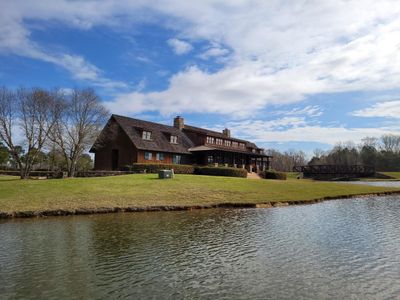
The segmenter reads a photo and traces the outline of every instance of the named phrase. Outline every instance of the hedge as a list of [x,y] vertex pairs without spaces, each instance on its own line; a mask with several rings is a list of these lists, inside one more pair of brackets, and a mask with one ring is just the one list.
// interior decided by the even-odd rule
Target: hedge
[[236,177],[240,177],[247,178],[247,170],[243,169],[227,167],[211,167],[207,166],[203,167],[198,166],[175,164],[167,164],[145,163],[134,163],[134,164],[127,166],[122,169],[125,171],[131,171],[137,173],[157,173],[161,170],[166,169],[173,169],[175,174],[186,174],[209,175],[221,176]]
[[287,177],[286,173],[273,171],[265,171],[261,173],[262,177],[266,179],[270,179],[285,180],[287,179]]
[[247,170],[238,168],[224,167],[196,167],[195,170],[195,174],[202,175],[224,176],[233,177],[241,177],[246,178],[247,176]]
[[135,163],[133,164],[125,167],[124,169],[128,171],[132,171],[138,173],[157,173],[161,170],[168,169],[173,169],[175,174],[193,174],[194,172],[194,166],[189,165],[173,164],[167,164],[145,163],[147,164],[141,163]]

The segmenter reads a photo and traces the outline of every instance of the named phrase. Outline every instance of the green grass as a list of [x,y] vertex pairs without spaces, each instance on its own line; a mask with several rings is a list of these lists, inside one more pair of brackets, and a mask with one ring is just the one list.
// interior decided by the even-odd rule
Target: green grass
[[137,206],[142,207],[158,205],[205,205],[223,203],[262,203],[280,201],[314,200],[329,196],[331,197],[399,190],[394,188],[375,187],[324,182],[315,182],[307,180],[289,180],[285,181],[273,180],[253,180],[238,178],[186,175],[177,175],[173,180],[159,180],[155,174],[140,174],[111,177],[40,180],[21,180],[14,177],[0,176],[0,212],[51,210],[64,209]]
[[300,176],[300,173],[296,172],[286,172],[287,178],[288,179],[297,179],[298,176]]
[[378,172],[388,176],[393,177],[395,179],[400,179],[400,172]]

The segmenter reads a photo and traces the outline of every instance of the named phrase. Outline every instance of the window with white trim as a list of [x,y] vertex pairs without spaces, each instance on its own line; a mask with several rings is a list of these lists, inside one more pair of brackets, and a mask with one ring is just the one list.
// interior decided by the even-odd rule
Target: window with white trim
[[152,153],[150,152],[145,152],[144,155],[145,160],[152,160]]
[[224,143],[225,146],[230,147],[231,145],[231,141],[227,140],[225,140]]
[[156,153],[156,160],[159,161],[163,161],[164,159],[164,153]]
[[151,132],[149,131],[143,131],[142,134],[142,139],[145,140],[151,140]]
[[173,164],[180,164],[181,162],[181,155],[173,155]]
[[178,137],[174,135],[171,135],[170,138],[170,143],[175,144],[179,143],[178,142]]
[[232,142],[232,147],[233,147],[237,148],[238,146],[238,142]]
[[223,145],[223,139],[221,139],[217,138],[216,140],[216,144],[219,145]]
[[207,136],[206,141],[208,144],[214,144],[214,140],[216,140],[212,137]]

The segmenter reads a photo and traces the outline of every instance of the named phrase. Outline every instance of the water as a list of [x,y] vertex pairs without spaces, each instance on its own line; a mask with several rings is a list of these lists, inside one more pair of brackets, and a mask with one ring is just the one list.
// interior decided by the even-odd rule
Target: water
[[342,183],[353,184],[368,185],[372,186],[389,187],[399,187],[400,189],[400,181],[352,181],[348,182],[339,182]]
[[331,201],[313,205],[266,209],[221,209],[186,212],[168,212],[134,213],[4,221],[0,222],[0,299],[168,299],[334,299],[400,299],[400,196],[386,197]]

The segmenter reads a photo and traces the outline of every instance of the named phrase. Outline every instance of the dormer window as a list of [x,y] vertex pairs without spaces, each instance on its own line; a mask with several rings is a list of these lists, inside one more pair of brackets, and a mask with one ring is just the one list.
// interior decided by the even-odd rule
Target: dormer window
[[245,148],[245,144],[244,143],[240,143],[240,148],[244,148],[243,149]]
[[174,135],[171,135],[170,138],[170,143],[175,144],[179,143],[178,142],[178,137]]
[[206,142],[209,144],[214,144],[214,138],[212,137],[208,137],[207,135]]
[[238,146],[238,142],[232,142],[232,147],[233,147],[237,148]]
[[149,131],[143,131],[142,134],[142,139],[145,140],[151,140],[151,132]]
[[223,143],[223,139],[221,139],[217,138],[216,140],[216,144],[219,145],[221,145],[222,147]]
[[227,140],[226,141],[225,139],[224,144],[226,147],[230,147],[231,145],[231,141]]

